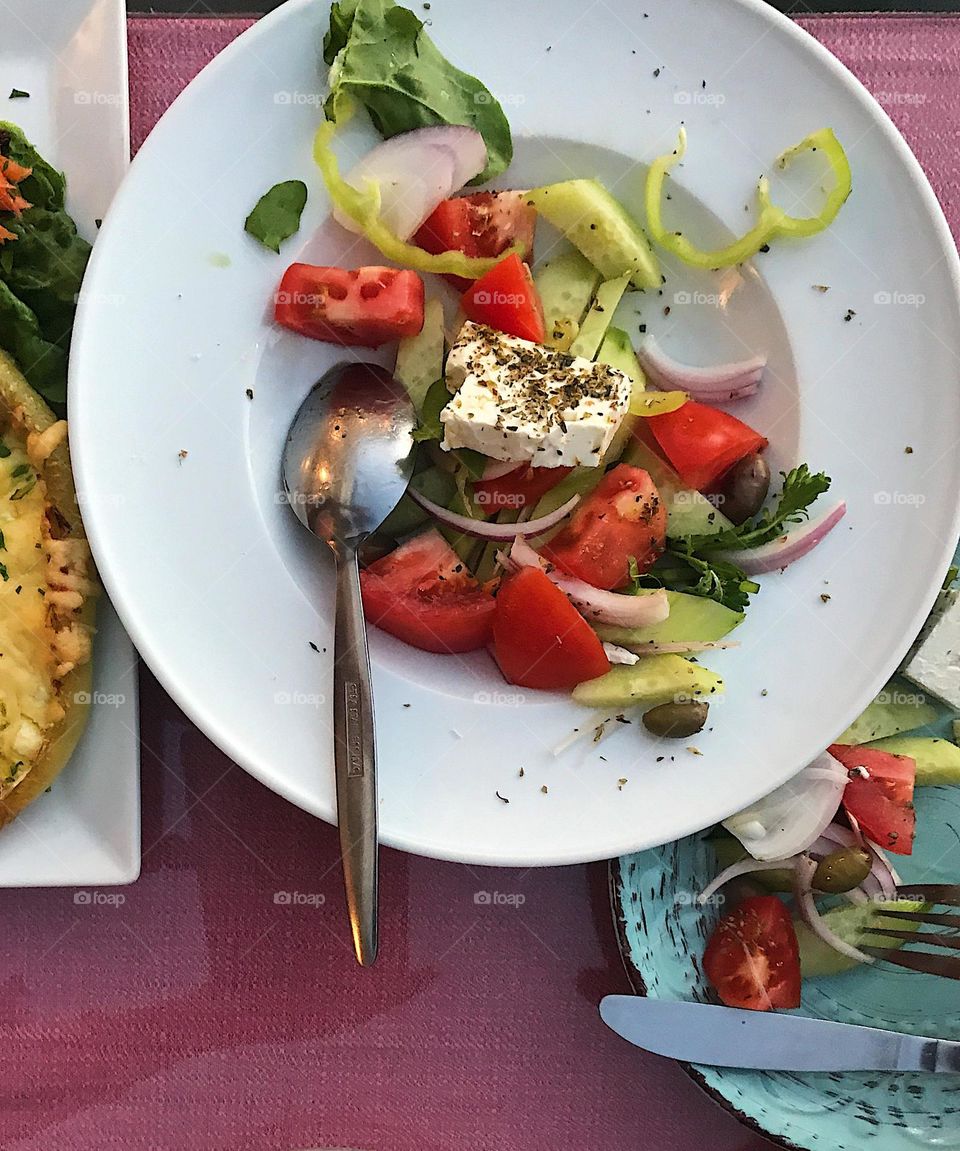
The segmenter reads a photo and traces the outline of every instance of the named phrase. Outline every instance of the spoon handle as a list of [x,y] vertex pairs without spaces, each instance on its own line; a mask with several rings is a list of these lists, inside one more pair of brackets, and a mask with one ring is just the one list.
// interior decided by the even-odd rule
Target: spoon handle
[[356,956],[362,966],[372,966],[378,950],[378,823],[374,716],[366,630],[361,601],[357,549],[349,543],[336,547],[337,585],[334,656],[334,748],[339,834],[347,904]]

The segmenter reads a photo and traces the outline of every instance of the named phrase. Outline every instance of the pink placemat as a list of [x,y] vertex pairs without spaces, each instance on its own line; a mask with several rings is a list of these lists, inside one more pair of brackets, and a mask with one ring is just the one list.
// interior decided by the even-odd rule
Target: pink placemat
[[[627,990],[612,932],[604,866],[521,872],[470,868],[384,852],[382,954],[374,971],[359,971],[346,944],[335,831],[291,807],[250,779],[207,742],[145,673],[143,687],[144,867],[137,885],[112,892],[0,891],[0,1146],[7,1151],[282,1151],[311,1147],[352,1147],[380,1151],[683,1151],[708,1141],[713,1151],[760,1151],[768,1145],[707,1100],[674,1065],[625,1046],[599,1023],[595,1007],[602,993]],[[951,17],[810,17],[801,21],[878,94],[926,167],[956,232],[960,220],[960,25]],[[172,97],[250,21],[144,18],[129,22],[134,147],[140,144]],[[479,892],[501,892],[512,901],[477,903]]]

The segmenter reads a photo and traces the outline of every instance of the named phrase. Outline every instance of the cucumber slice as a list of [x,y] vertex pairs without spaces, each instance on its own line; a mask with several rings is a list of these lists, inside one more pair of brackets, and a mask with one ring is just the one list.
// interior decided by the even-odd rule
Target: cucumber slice
[[924,701],[921,695],[901,683],[892,680],[887,686],[857,719],[834,741],[841,744],[859,744],[899,734],[933,722],[937,716],[936,708]]
[[670,613],[665,621],[645,628],[630,628],[599,624],[594,628],[603,641],[620,644],[671,643],[691,641],[711,642],[721,639],[741,623],[745,615],[713,600],[680,592],[667,591]]
[[917,786],[960,785],[960,747],[946,739],[903,735],[898,735],[871,741],[867,746],[912,758],[916,765],[916,777],[915,782]]
[[417,335],[399,340],[394,376],[406,389],[418,415],[421,413],[425,397],[432,384],[443,377],[443,355],[444,349],[443,310],[442,303],[436,299],[430,299],[425,305],[423,326]]
[[684,487],[678,475],[643,442],[635,438],[628,443],[623,456],[623,462],[645,469],[649,473],[668,509],[668,524],[667,533],[669,538],[681,538],[686,536],[715,533],[735,526],[699,492]]
[[678,699],[706,699],[724,691],[722,679],[710,670],[674,654],[660,654],[643,657],[637,664],[616,666],[603,676],[578,684],[573,691],[573,699],[577,702],[595,708],[620,708],[632,706],[650,707]]
[[534,281],[543,307],[547,344],[555,349],[566,352],[579,333],[581,321],[601,281],[601,275],[585,257],[575,250],[556,257],[543,265],[535,274]]
[[[710,835],[706,840],[716,856],[717,873],[747,858],[749,854],[738,840],[724,830]],[[794,870],[788,866],[781,870],[763,871],[751,873],[746,878],[752,883],[770,892],[788,893],[793,890]]]
[[662,282],[659,263],[642,228],[602,184],[592,179],[576,179],[539,188],[528,193],[527,199],[541,215],[561,231],[600,272],[605,279],[612,279],[627,273],[636,288],[659,288]]
[[569,354],[592,360],[596,355],[629,282],[629,275],[625,275],[603,282],[598,288],[592,304],[582,322],[578,335],[570,345]]
[[[596,355],[597,361],[615,368],[625,373],[633,382],[632,396],[636,396],[644,391],[646,382],[645,377],[627,333],[617,327],[609,327]],[[626,413],[622,422],[601,461],[601,468],[620,458],[630,439],[639,417]]]
[[[847,943],[855,947],[861,947],[865,944],[875,947],[900,948],[904,942],[890,936],[866,934],[866,928],[873,926],[881,928],[888,925],[891,929],[902,928],[904,924],[892,919],[885,919],[877,913],[883,908],[911,911],[922,910],[925,905],[920,901],[900,900],[877,904],[838,906],[821,913],[831,930]],[[857,961],[837,952],[810,930],[803,921],[794,920],[800,953],[801,974],[803,978],[838,974],[861,966]]]

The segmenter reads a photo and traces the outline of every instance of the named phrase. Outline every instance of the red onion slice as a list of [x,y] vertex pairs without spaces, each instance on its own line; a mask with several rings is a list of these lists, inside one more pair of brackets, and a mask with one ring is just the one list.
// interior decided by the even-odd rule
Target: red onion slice
[[[645,627],[664,621],[669,613],[669,601],[663,589],[637,595],[627,595],[596,588],[583,581],[561,572],[548,563],[518,535],[509,554],[499,557],[503,566],[514,569],[525,566],[540,567],[554,584],[563,591],[588,622],[627,627]],[[534,535],[538,532],[524,531],[524,534]]]
[[486,464],[481,479],[484,481],[490,481],[501,478],[506,475],[518,470],[522,467],[529,467],[529,463],[524,463],[517,461],[505,461],[489,459]]
[[580,495],[575,495],[558,508],[544,516],[521,523],[501,523],[479,520],[453,512],[427,498],[412,486],[407,490],[411,498],[442,523],[466,534],[490,541],[506,542],[516,537],[539,534],[550,529],[566,517],[580,500]]
[[752,395],[757,391],[766,362],[766,357],[756,356],[747,360],[708,367],[686,365],[669,356],[659,345],[654,336],[648,334],[637,349],[638,359],[646,374],[657,388],[664,390],[676,389],[685,391],[695,400],[717,403]]
[[[367,180],[378,182],[381,198],[380,217],[385,226],[400,239],[408,240],[437,206],[483,170],[487,161],[486,146],[480,133],[473,128],[457,125],[440,125],[420,128],[393,136],[374,147],[346,174],[345,181],[362,191]],[[335,207],[333,215],[342,226],[356,233],[362,232],[359,225]]]
[[753,549],[723,551],[717,553],[718,557],[736,565],[749,575],[756,575],[783,569],[812,550],[842,519],[846,511],[846,503],[842,500],[821,515],[791,529],[788,533],[769,543]]
[[702,905],[708,901],[710,897],[729,881],[740,876],[759,872],[789,869],[793,866],[793,858],[783,860],[759,861],[749,857],[729,866],[718,874],[700,893],[697,897],[697,902]]

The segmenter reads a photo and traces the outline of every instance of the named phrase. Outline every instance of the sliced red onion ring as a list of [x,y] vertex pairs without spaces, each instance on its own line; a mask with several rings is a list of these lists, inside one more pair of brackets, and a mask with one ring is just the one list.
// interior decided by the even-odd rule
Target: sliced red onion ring
[[769,543],[753,549],[724,551],[717,553],[718,557],[736,565],[749,575],[755,575],[782,569],[811,551],[842,519],[846,511],[846,502],[841,501],[819,516],[793,528],[788,533]]
[[846,768],[827,752],[823,752],[809,765],[791,779],[746,809],[723,821],[724,825],[743,845],[754,858],[764,861],[786,859],[806,850],[820,839],[836,814],[847,779]]
[[[420,128],[396,135],[375,146],[344,177],[348,183],[362,192],[367,180],[378,182],[381,197],[380,218],[387,228],[403,241],[409,239],[437,206],[483,170],[487,161],[486,146],[480,133],[473,128],[457,125],[439,125]],[[334,207],[334,217],[342,226],[356,233],[361,233],[360,225]]]
[[740,646],[740,641],[683,641],[659,643],[652,641],[647,643],[624,643],[623,646],[639,655],[665,653],[691,653],[732,648]]
[[796,858],[794,866],[794,894],[800,915],[809,928],[825,943],[838,952],[858,962],[871,964],[875,962],[874,958],[843,940],[829,927],[817,909],[811,881],[818,864],[807,855],[801,854]]
[[427,498],[412,486],[407,490],[410,497],[439,521],[464,533],[490,541],[506,542],[516,537],[527,535],[538,535],[554,526],[567,516],[580,500],[580,495],[575,495],[558,508],[544,516],[521,523],[501,523],[479,520],[453,512]]
[[637,349],[637,356],[646,374],[659,390],[685,390],[693,399],[715,403],[742,398],[753,394],[757,391],[767,358],[758,356],[743,361],[704,367],[683,364],[667,354],[659,345],[654,336],[648,334]]
[[702,905],[708,901],[710,897],[729,881],[740,876],[759,872],[790,869],[794,861],[790,858],[783,860],[759,861],[752,858],[746,858],[729,866],[718,874],[697,897],[697,902]]
[[[664,621],[669,613],[669,601],[663,589],[637,595],[627,595],[600,589],[574,577],[566,575],[549,564],[518,534],[508,555],[502,554],[497,557],[505,568],[512,569],[529,566],[542,568],[555,585],[563,591],[588,622],[627,627],[645,627]],[[524,535],[537,535],[537,531],[529,532],[530,523],[524,525]]]

